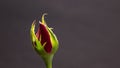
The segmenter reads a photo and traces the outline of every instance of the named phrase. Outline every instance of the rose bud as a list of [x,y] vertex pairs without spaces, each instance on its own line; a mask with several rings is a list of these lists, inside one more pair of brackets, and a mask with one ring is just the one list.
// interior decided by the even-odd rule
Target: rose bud
[[58,43],[59,45],[57,38],[54,33],[53,34],[52,28],[49,28],[46,23],[44,19],[44,17],[46,14],[47,13],[43,14],[42,18],[42,22],[39,22],[39,26],[37,31],[35,34],[35,26],[36,20],[34,20],[31,26],[31,28],[30,33],[33,46],[33,47],[38,54],[42,57],[45,62],[47,68],[52,68],[52,60],[54,55],[58,49]]

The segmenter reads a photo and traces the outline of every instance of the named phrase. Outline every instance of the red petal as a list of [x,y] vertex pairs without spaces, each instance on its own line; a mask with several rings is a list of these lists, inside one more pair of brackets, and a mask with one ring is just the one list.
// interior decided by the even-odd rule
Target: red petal
[[51,41],[50,40],[50,36],[46,27],[44,24],[40,24],[40,29],[41,37],[41,41],[42,45],[46,42],[45,46],[44,47],[45,51],[49,53],[51,52],[52,48]]
[[37,31],[36,35],[39,41],[40,38],[40,26]]

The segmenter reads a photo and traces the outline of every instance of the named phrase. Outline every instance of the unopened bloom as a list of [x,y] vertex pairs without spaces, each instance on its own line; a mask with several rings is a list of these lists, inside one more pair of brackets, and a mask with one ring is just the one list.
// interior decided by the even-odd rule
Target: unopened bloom
[[54,55],[58,49],[58,42],[57,38],[54,33],[53,34],[52,28],[49,28],[46,23],[44,19],[44,16],[47,14],[43,14],[42,19],[42,20],[43,21],[39,22],[39,26],[37,32],[35,32],[35,26],[36,20],[34,21],[33,22],[31,26],[31,28],[30,33],[33,46],[33,47],[38,54],[42,57],[46,64],[47,68],[52,68],[52,59]]

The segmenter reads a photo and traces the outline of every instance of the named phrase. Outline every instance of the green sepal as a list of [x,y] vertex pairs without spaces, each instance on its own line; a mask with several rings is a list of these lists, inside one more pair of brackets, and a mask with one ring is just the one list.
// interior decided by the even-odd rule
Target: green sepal
[[42,55],[47,54],[45,50],[44,51],[44,46],[42,45],[38,39],[35,34],[35,22],[37,21],[33,21],[33,23],[32,23],[30,32],[31,38],[33,45],[33,47],[39,55]]
[[59,44],[58,40],[56,36],[53,32],[51,28],[48,28],[49,34],[50,34],[50,38],[52,45],[52,52],[53,54],[56,53],[57,49],[58,51]]

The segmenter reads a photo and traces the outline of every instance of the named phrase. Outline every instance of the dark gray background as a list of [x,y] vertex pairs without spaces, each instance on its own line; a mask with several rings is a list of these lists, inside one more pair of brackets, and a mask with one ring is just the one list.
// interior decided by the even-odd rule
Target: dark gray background
[[120,68],[120,1],[118,0],[5,0],[1,0],[0,5],[0,68],[45,68],[45,66],[42,60],[36,53],[33,49],[32,46],[29,33],[30,33],[30,28],[31,24],[34,19],[40,20],[42,13],[47,12],[48,14],[45,19],[46,19],[47,23],[49,26],[54,28],[54,31],[57,36],[59,40],[60,45],[59,49],[54,58],[53,63],[53,68]]

